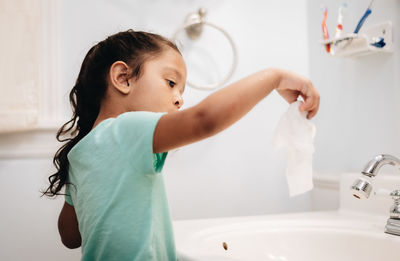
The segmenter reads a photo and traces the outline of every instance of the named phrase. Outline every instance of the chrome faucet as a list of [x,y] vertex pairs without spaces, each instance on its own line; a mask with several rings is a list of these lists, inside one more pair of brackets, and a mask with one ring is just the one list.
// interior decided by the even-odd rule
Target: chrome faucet
[[[372,190],[372,186],[369,180],[377,175],[378,172],[381,167],[388,164],[398,167],[400,170],[400,159],[390,155],[385,154],[381,154],[376,156],[371,160],[367,164],[364,168],[362,172],[362,176],[355,181],[351,187],[352,193],[353,191],[353,196],[359,199],[363,199],[368,198]],[[395,190],[390,193],[390,196],[394,199],[394,203],[390,209],[390,216],[385,227],[385,233],[387,233],[400,236],[400,190]]]

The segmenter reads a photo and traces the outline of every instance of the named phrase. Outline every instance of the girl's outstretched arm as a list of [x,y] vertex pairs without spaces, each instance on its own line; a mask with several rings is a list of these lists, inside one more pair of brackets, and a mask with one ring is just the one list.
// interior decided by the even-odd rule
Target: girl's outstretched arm
[[309,80],[299,75],[288,71],[277,69],[267,69],[251,75],[236,82],[210,95],[198,104],[190,108],[184,110],[166,114],[161,117],[156,127],[153,142],[153,152],[156,153],[168,151],[203,139],[211,136],[225,129],[240,119],[273,90],[276,89],[283,98],[290,103],[296,101],[299,95],[302,96],[305,102],[299,109],[308,112],[308,118],[312,118],[318,112],[320,95]]

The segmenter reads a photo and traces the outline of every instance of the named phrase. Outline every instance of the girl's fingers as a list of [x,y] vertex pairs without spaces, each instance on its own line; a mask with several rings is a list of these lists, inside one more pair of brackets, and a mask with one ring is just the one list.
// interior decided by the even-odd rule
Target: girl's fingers
[[309,112],[307,115],[307,119],[312,119],[316,114],[318,110],[317,108],[315,109],[314,109],[310,111]]
[[319,97],[318,93],[315,99],[315,104],[311,110],[309,112],[307,116],[308,119],[310,119],[314,117],[318,111],[319,109],[320,99],[320,95]]
[[304,101],[304,103],[300,106],[300,110],[303,111],[307,111],[311,110],[314,105],[314,97],[312,91],[310,90],[311,88],[306,86],[301,92],[301,96],[303,97]]
[[[302,95],[303,99],[304,99],[304,103],[300,106],[300,110],[303,111],[307,111],[308,113],[307,118],[312,119],[310,118],[314,117],[317,112],[319,108],[319,102],[320,98],[318,93],[312,85],[306,87],[305,90],[306,88],[304,95]],[[305,100],[304,98],[305,96]]]

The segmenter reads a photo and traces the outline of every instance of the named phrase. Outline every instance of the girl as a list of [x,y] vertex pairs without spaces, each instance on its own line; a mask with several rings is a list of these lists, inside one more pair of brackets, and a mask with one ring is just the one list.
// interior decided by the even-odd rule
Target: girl
[[[305,100],[300,109],[307,112],[310,119],[317,113],[319,105],[319,94],[309,80],[290,72],[277,69],[262,70],[212,94],[195,106],[179,111],[183,103],[182,94],[184,90],[187,72],[183,58],[175,45],[164,37],[151,33],[129,30],[112,35],[92,47],[85,57],[75,85],[70,93],[70,100],[73,110],[73,118],[62,126],[56,135],[59,141],[67,141],[55,154],[54,163],[58,171],[49,177],[50,185],[43,194],[55,197],[65,184],[65,202],[58,219],[58,227],[62,242],[68,248],[82,247],[82,260],[177,260],[170,216],[161,173],[168,151],[207,138],[227,128],[242,117],[274,89],[289,103],[296,101],[299,95]],[[61,140],[60,136],[71,132],[71,138]]]

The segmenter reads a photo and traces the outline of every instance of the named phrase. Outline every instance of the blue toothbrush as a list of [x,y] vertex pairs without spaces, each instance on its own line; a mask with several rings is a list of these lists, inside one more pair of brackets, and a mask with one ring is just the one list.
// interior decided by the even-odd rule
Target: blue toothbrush
[[374,0],[371,0],[370,4],[362,17],[358,23],[356,28],[354,32],[356,34],[358,33],[366,19],[371,13],[372,12],[371,9],[372,4]]

